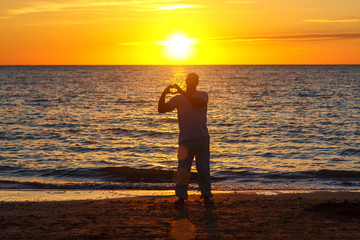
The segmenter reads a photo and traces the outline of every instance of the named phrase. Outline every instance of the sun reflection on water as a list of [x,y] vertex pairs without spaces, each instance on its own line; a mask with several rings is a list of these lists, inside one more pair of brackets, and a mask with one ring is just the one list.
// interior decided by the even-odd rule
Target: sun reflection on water
[[185,68],[181,66],[176,66],[178,67],[175,67],[172,74],[168,80],[169,81],[167,81],[169,85],[173,85],[176,84],[180,86],[184,91],[185,89],[185,80],[187,73],[185,72]]

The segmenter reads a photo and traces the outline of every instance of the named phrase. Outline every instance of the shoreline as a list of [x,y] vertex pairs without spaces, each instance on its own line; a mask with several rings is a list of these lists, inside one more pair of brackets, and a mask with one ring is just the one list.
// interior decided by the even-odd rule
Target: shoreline
[[[118,199],[124,198],[155,197],[175,197],[175,190],[82,190],[66,189],[50,190],[8,189],[0,189],[0,202],[49,202],[66,201],[89,200],[95,200]],[[262,190],[258,190],[220,191],[222,190],[213,191],[214,194],[246,194],[269,195],[289,194],[314,193],[360,193],[360,190],[300,190],[296,189],[292,190],[271,190],[266,189]],[[200,192],[196,190],[188,190],[189,196],[194,195],[200,195]]]
[[360,192],[341,192],[317,191],[319,192],[266,194],[248,193],[214,193],[215,205],[205,205],[198,194],[190,195],[184,206],[175,207],[174,203],[175,197],[171,196],[157,197],[137,197],[95,200],[41,202],[0,202],[0,239],[126,239],[147,239],[151,238],[162,239],[315,239],[357,239],[360,234]]

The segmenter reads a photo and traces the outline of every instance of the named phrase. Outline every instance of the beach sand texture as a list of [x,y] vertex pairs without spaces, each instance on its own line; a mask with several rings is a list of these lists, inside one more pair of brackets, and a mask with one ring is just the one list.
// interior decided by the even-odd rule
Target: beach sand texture
[[215,205],[206,206],[200,199],[198,195],[192,195],[183,207],[174,207],[174,197],[162,197],[154,198],[148,197],[99,200],[68,201],[58,202],[1,202],[0,207],[0,239],[295,239],[360,239],[360,192],[314,192],[312,193],[302,193],[267,195],[261,195],[253,193],[215,194]]

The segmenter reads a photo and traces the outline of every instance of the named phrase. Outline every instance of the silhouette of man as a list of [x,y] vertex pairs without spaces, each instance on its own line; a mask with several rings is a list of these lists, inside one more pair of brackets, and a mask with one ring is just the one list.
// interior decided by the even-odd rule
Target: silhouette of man
[[[178,122],[180,131],[179,136],[178,161],[178,171],[175,191],[178,198],[175,204],[183,204],[188,198],[188,185],[190,177],[190,173],[192,162],[195,156],[196,162],[196,168],[198,172],[198,180],[201,196],[206,204],[213,204],[211,189],[210,166],[209,164],[210,156],[209,146],[210,142],[210,138],[207,127],[206,120],[208,97],[207,92],[197,91],[196,89],[199,82],[199,76],[195,73],[188,73],[186,80],[186,91],[182,90],[177,84],[168,86],[161,95],[158,104],[158,113],[164,113],[172,111],[176,108],[178,116]],[[173,97],[166,103],[165,98],[168,93],[175,94],[180,94]],[[177,92],[171,92],[171,89],[175,89]]]

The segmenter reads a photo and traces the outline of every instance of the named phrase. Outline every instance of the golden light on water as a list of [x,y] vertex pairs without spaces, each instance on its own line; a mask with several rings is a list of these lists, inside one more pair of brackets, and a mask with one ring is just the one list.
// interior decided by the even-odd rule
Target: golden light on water
[[[176,66],[178,67],[174,67],[173,73],[168,77],[167,82],[168,85],[172,85],[176,84],[180,86],[183,90],[186,90],[186,86],[185,81],[187,74],[184,67],[180,66]],[[170,94],[169,97],[172,97]]]

